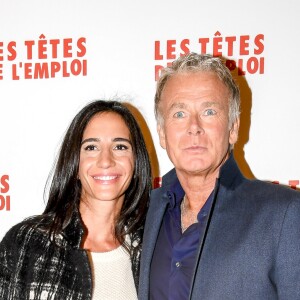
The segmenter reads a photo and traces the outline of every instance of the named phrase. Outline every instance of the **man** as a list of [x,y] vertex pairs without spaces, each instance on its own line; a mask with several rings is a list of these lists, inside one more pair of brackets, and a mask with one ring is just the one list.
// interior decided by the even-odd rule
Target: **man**
[[153,191],[145,228],[141,264],[139,299],[175,300],[194,299],[208,300],[227,299],[233,300],[300,299],[300,193],[289,188],[254,180],[249,180],[243,177],[235,161],[232,150],[238,137],[240,98],[239,90],[228,69],[224,66],[219,58],[192,53],[175,61],[171,67],[165,69],[158,82],[155,100],[155,108],[160,144],[166,151],[175,168],[163,177],[162,187]]

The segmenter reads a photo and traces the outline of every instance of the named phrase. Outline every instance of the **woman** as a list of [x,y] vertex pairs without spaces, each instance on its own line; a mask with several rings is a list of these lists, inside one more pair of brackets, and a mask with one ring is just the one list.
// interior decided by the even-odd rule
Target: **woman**
[[148,202],[148,197],[151,186],[151,174],[148,155],[142,134],[136,121],[128,109],[118,101],[99,101],[91,102],[77,114],[71,123],[64,138],[51,182],[48,200],[44,213],[40,216],[32,217],[11,228],[0,244],[0,299],[137,299],[137,293],[139,262],[141,247],[141,238]]

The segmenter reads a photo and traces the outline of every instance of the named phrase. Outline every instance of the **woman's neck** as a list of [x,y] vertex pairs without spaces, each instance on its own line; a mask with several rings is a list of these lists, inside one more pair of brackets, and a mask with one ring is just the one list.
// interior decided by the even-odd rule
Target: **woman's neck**
[[115,235],[115,223],[120,211],[115,205],[109,201],[102,201],[96,205],[91,205],[82,201],[81,201],[79,209],[81,216],[85,229],[85,234],[83,238],[82,247],[87,250],[94,252],[105,252],[110,251],[120,246],[120,242],[117,239]]

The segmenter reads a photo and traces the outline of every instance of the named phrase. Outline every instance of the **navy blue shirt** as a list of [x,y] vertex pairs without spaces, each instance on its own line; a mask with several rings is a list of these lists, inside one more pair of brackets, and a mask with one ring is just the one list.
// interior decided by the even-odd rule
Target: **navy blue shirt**
[[184,196],[184,192],[178,180],[168,192],[169,202],[163,221],[155,248],[151,265],[150,278],[150,300],[163,300],[165,299],[180,300],[188,299],[190,289],[194,270],[199,242],[201,240],[205,230],[204,225],[210,209],[213,198],[211,194],[205,204],[199,212],[197,218],[199,223],[191,224],[182,235],[181,224],[181,216],[180,205]]

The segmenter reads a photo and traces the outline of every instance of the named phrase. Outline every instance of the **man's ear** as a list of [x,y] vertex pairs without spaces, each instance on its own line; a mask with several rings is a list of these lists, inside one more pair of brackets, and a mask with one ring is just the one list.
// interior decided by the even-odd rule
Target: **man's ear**
[[230,145],[234,145],[236,143],[238,139],[238,135],[240,123],[240,119],[238,117],[233,124],[230,130],[229,135],[229,143]]
[[164,127],[160,124],[157,125],[157,130],[159,137],[160,144],[163,149],[166,149],[166,145],[165,134]]

